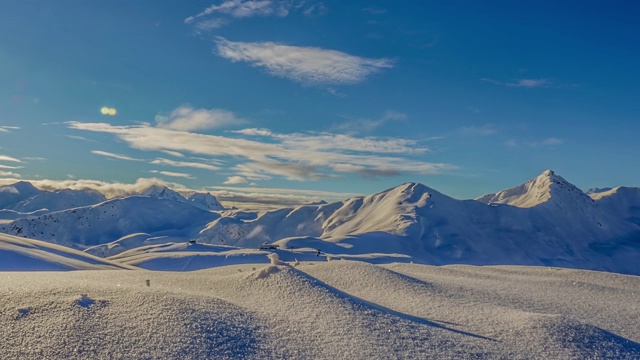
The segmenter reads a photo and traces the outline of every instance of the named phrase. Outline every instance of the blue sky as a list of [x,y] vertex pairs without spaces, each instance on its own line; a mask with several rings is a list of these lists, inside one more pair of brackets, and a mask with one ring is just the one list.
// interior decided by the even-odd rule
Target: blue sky
[[512,187],[550,168],[581,188],[640,184],[637,164],[640,105],[640,46],[639,3],[632,1],[308,1],[246,0],[170,2],[114,0],[110,1],[5,1],[0,7],[0,181],[36,180],[43,184],[98,184],[116,187],[159,180],[189,188],[280,197],[309,195],[333,199],[379,191],[407,181],[419,181],[456,198],[470,198]]

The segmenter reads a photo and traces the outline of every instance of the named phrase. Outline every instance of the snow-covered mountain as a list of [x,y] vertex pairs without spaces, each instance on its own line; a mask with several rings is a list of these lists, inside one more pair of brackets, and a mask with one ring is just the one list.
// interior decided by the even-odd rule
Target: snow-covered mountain
[[226,209],[219,203],[216,197],[208,193],[192,193],[185,197],[179,193],[163,186],[154,185],[140,193],[141,196],[157,198],[158,199],[165,199],[174,201],[185,202],[204,210],[213,211],[222,211]]
[[81,248],[100,256],[113,256],[141,246],[151,249],[160,244],[194,239],[201,243],[254,249],[264,242],[275,243],[284,249],[312,254],[318,252],[344,258],[365,258],[373,262],[408,261],[431,264],[509,264],[571,267],[636,274],[640,274],[640,188],[617,188],[589,196],[551,170],[519,186],[473,200],[457,200],[419,183],[407,183],[379,193],[329,204],[319,204],[257,212],[235,210],[212,212],[220,204],[210,194],[195,194],[187,198],[167,188],[155,187],[139,196],[111,200],[96,205],[72,209],[14,221],[0,226],[0,231]]
[[203,226],[221,215],[201,209],[192,205],[185,201],[178,201],[153,197],[139,196],[132,196],[126,198],[114,199],[90,206],[70,209],[47,214],[33,218],[21,219],[0,226],[0,231],[18,236],[48,241],[54,243],[83,249],[89,246],[93,246],[112,242],[127,236],[138,233],[145,233],[152,237],[166,236],[170,240],[178,240],[185,241],[196,236]]
[[545,204],[557,204],[569,207],[578,206],[583,206],[582,202],[592,202],[591,198],[579,189],[551,170],[547,170],[537,177],[518,186],[498,192],[494,194],[489,194],[476,199],[477,200],[487,204],[506,204],[523,208],[529,208]]
[[[596,201],[550,170],[520,186],[483,197],[482,201],[453,199],[422,184],[407,183],[380,193],[326,205],[308,206],[257,213],[255,217],[247,217],[245,213],[231,213],[211,223],[198,237],[197,241],[246,247],[254,247],[264,242],[275,242],[283,248],[312,248],[338,256],[352,257],[367,254],[394,254],[405,255],[413,261],[434,264],[466,263],[471,264],[517,264],[574,267],[640,274],[640,224],[632,211],[640,207],[640,200],[626,195],[618,195],[622,200],[614,197],[607,201]],[[619,216],[622,208],[629,213],[623,217]]]
[[96,204],[106,200],[105,196],[95,191],[89,190],[71,190],[67,189],[52,191],[46,191],[37,189],[31,184],[27,182],[19,182],[15,184],[6,186],[0,186],[0,219],[7,219],[11,220],[40,215],[57,211]]
[[208,193],[194,193],[187,197],[187,201],[193,205],[200,208],[205,210],[216,211],[224,211],[225,209],[219,202],[216,197]]

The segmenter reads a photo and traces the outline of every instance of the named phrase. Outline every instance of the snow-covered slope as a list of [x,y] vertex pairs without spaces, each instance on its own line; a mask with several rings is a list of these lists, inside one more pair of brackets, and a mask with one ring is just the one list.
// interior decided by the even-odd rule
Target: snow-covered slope
[[71,209],[48,214],[35,218],[21,219],[0,226],[0,231],[19,236],[36,239],[44,240],[63,245],[80,248],[113,242],[126,236],[138,233],[147,233],[150,237],[169,236],[169,241],[178,238],[184,241],[193,237],[209,222],[219,217],[217,213],[206,211],[193,206],[185,201],[177,201],[152,197],[133,196],[125,198],[110,200],[96,205]]
[[66,273],[2,273],[0,284],[0,354],[5,359],[343,359],[640,359],[639,294],[640,278],[607,273],[544,268],[448,266],[436,267],[408,264],[392,264],[385,267],[350,261],[332,261],[321,263],[302,263],[295,267],[247,264],[183,273],[143,271],[81,271]]
[[90,255],[62,246],[40,241],[21,238],[5,234],[0,234],[0,271],[54,271],[77,270],[118,269],[134,269],[134,267],[117,263]]

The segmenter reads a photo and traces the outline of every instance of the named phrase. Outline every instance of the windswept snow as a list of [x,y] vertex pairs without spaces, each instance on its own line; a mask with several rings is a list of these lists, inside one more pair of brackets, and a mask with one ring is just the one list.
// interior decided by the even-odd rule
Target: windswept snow
[[114,262],[83,253],[63,246],[56,245],[41,241],[26,239],[4,234],[0,234],[0,271],[53,271],[76,270],[119,269],[133,269],[133,267]]
[[296,265],[244,264],[184,273],[137,271],[80,271],[68,273],[1,273],[0,292],[0,353],[4,359],[46,358],[67,359],[147,358],[235,359],[239,358],[378,359],[402,358],[459,359],[640,359],[640,278],[609,273],[534,267],[487,267],[453,266],[437,267],[409,264],[374,265],[350,261],[326,262],[303,262]]

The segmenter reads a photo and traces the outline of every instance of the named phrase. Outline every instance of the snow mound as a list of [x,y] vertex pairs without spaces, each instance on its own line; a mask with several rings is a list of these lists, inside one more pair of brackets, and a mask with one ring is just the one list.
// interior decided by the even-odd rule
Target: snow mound
[[640,357],[637,292],[640,287],[640,277],[585,271],[528,267],[487,267],[455,266],[437,267],[408,264],[391,264],[384,267],[351,261],[303,262],[296,266],[245,264],[184,273],[137,271],[103,271],[59,273],[2,273],[0,312],[0,351],[4,359],[42,358],[209,358],[224,359],[247,358],[324,358],[383,359],[395,358],[466,359],[545,358],[562,359],[604,358],[611,359],[636,359]]
[[127,265],[123,265],[87,254],[65,247],[36,240],[26,239],[4,234],[0,234],[0,271],[54,271],[77,270],[118,269],[133,269],[133,267]]

